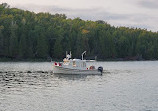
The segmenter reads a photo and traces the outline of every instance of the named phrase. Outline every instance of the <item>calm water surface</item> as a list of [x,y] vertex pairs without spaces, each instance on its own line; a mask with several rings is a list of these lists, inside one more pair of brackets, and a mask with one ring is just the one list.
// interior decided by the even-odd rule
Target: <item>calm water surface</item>
[[147,61],[143,62],[102,62],[88,63],[88,65],[94,64],[97,66],[104,66],[104,72],[102,76],[94,75],[96,76],[90,75],[85,76],[81,75],[58,75],[52,73],[52,68],[51,63],[47,62],[0,62],[0,111],[158,111],[158,61]]

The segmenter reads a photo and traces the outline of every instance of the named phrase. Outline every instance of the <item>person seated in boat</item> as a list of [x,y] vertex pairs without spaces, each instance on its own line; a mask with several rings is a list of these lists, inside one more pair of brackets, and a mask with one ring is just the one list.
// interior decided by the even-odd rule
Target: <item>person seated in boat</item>
[[64,61],[63,59],[64,63],[69,62],[69,60],[65,58],[64,57]]
[[95,66],[90,66],[89,70],[90,69],[91,70],[95,69]]

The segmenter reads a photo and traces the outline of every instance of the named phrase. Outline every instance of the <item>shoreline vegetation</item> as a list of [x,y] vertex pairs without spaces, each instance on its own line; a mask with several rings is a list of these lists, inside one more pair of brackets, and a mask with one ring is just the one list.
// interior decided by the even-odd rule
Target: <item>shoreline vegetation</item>
[[[54,62],[52,61],[62,62],[62,59],[53,59],[49,58],[45,59],[20,59],[6,58],[0,58],[0,62]],[[110,62],[117,61],[123,61],[121,62],[126,61],[158,61],[155,59],[146,60],[142,58],[132,59],[134,58],[111,58],[113,59],[109,58],[111,59],[107,59],[105,60],[101,59],[95,60],[99,62],[101,61],[105,62],[109,62],[112,61]],[[88,60],[90,59],[85,59]]]
[[36,13],[15,8],[11,8],[7,3],[2,3],[0,6],[0,61],[45,61],[49,61],[54,60],[61,61],[65,55],[65,51],[71,51],[73,56],[73,57],[80,58],[83,51],[87,51],[86,55],[87,59],[94,59],[96,55],[98,61],[131,61],[154,60],[158,60],[158,32],[147,31],[146,29],[135,28],[123,27],[115,27],[102,20],[92,21],[87,20],[87,21],[77,18],[73,19],[67,18],[65,14],[60,14],[40,13]]

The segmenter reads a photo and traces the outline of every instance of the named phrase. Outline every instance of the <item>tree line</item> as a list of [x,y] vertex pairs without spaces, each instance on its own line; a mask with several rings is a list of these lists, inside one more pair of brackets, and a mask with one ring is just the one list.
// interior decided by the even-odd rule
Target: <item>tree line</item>
[[143,59],[149,60],[154,59],[158,59],[158,32],[152,32],[145,29],[136,28],[120,27],[115,27],[101,20],[95,21],[86,21],[79,18],[71,19],[67,18],[65,14],[60,14],[40,13],[36,13],[15,8],[10,8],[7,3],[2,3],[0,6],[0,58],[6,58],[21,59],[25,60],[26,59],[47,59],[45,58],[62,59],[65,55],[65,51],[72,51],[73,57],[80,58],[83,51],[87,50],[87,57],[92,57],[97,56],[97,58],[102,60],[113,59],[118,59],[118,58],[130,60]]

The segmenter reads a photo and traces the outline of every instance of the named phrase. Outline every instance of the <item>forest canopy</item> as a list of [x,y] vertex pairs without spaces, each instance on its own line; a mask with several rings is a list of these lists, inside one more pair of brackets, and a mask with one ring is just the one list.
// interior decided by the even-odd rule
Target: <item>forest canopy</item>
[[152,32],[145,29],[136,28],[120,27],[115,27],[101,20],[95,21],[86,21],[79,18],[71,19],[67,18],[65,14],[60,14],[40,13],[36,13],[15,8],[10,8],[7,3],[2,3],[0,6],[0,58],[9,58],[22,60],[29,59],[48,59],[46,58],[61,59],[65,56],[65,51],[72,51],[73,57],[80,58],[83,51],[87,50],[87,57],[92,57],[97,56],[97,58],[101,60],[116,59],[121,58],[124,60],[133,60],[146,59],[144,60],[158,59],[158,32]]

